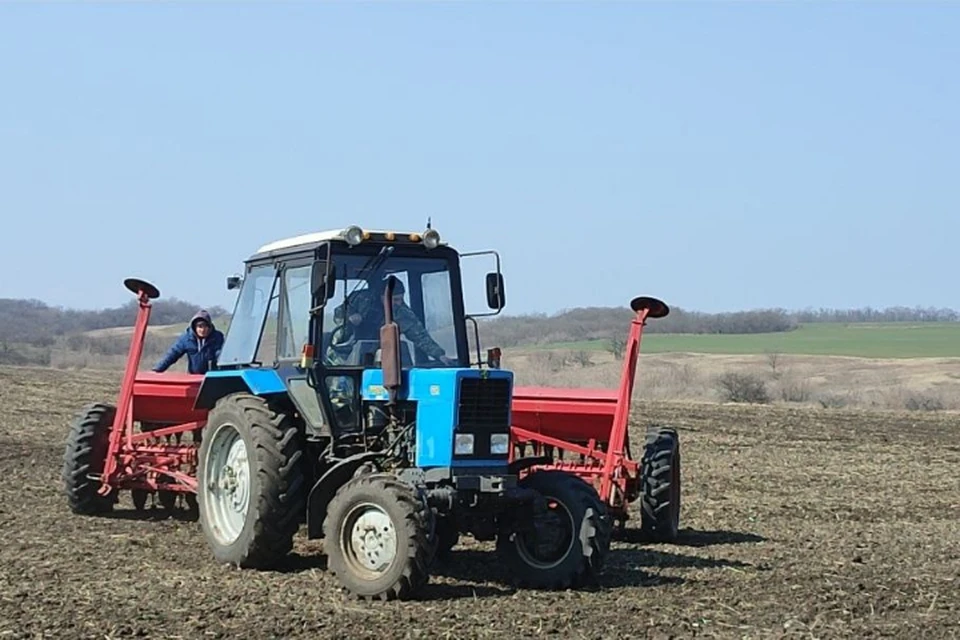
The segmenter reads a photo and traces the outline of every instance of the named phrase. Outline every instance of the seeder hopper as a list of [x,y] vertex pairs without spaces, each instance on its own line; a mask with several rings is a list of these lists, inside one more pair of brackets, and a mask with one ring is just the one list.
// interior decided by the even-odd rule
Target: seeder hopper
[[664,318],[670,311],[662,301],[647,297],[637,297],[630,303],[634,313],[624,351],[621,377],[618,389],[588,389],[545,387],[515,387],[512,403],[511,439],[515,455],[521,458],[528,453],[549,458],[550,463],[530,469],[555,469],[575,474],[595,486],[611,517],[624,529],[630,516],[629,505],[640,499],[640,528],[648,538],[660,541],[673,541],[679,533],[681,466],[678,433],[671,427],[651,426],[646,431],[641,460],[633,459],[630,448],[629,431],[630,410],[642,334],[647,318]]
[[[324,538],[329,568],[355,597],[384,599],[411,597],[428,579],[431,564],[464,534],[493,541],[517,583],[540,588],[576,587],[598,576],[608,551],[614,523],[624,528],[633,502],[640,501],[640,527],[654,539],[670,540],[677,536],[680,504],[680,455],[676,431],[662,427],[648,431],[639,461],[630,452],[629,413],[642,332],[648,319],[665,317],[669,308],[656,298],[636,297],[618,390],[514,387],[512,373],[500,368],[498,348],[481,358],[477,323],[465,312],[460,277],[460,258],[479,254],[458,254],[429,227],[423,234],[352,228],[297,237],[264,246],[246,262],[245,276],[228,278],[228,287],[240,289],[222,352],[214,368],[203,375],[141,372],[141,358],[156,287],[140,279],[126,279],[125,286],[138,297],[139,310],[117,403],[88,405],[71,426],[62,466],[66,493],[72,511],[88,515],[112,509],[122,491],[130,490],[136,509],[144,509],[151,494],[167,509],[176,509],[179,495],[196,514],[216,560],[244,567],[270,568],[290,552],[296,532],[305,524],[308,538]],[[488,306],[498,314],[506,302],[497,255],[497,269],[486,278]],[[467,330],[473,320],[477,361],[471,358]]]

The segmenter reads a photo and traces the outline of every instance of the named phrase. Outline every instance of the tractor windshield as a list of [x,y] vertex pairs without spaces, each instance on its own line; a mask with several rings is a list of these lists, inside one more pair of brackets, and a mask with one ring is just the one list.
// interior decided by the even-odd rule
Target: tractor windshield
[[276,270],[274,265],[264,265],[251,268],[245,277],[227,333],[218,364],[225,366],[251,363],[257,354],[267,310],[276,294]]
[[394,291],[393,316],[401,331],[401,360],[404,367],[420,367],[443,366],[460,360],[455,316],[453,284],[448,260],[441,258],[390,256],[386,250],[376,255],[336,255],[334,262],[336,284],[335,295],[327,302],[323,322],[324,343],[321,356],[327,366],[379,366],[379,331],[384,321],[383,295],[387,277],[394,276],[398,282]]

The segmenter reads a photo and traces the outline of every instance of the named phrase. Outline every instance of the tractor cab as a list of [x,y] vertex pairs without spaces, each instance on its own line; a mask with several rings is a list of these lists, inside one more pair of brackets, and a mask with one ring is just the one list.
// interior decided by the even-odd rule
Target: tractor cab
[[[471,362],[467,324],[478,315],[495,315],[504,308],[503,279],[495,251],[463,254],[469,256],[496,255],[497,270],[486,275],[488,313],[468,315],[465,309],[460,267],[462,255],[441,240],[435,228],[421,232],[375,231],[353,227],[304,235],[265,244],[246,261],[244,275],[227,278],[228,289],[240,289],[216,371],[209,373],[198,398],[198,407],[211,406],[215,398],[222,397],[226,386],[238,386],[235,373],[244,372],[248,387],[257,370],[274,370],[312,433],[323,436],[363,429],[363,390],[376,395],[382,386],[383,352],[380,333],[389,313],[399,329],[398,362],[405,388],[413,371],[483,367],[479,352]],[[385,304],[388,284],[391,290],[389,309]],[[486,363],[497,367],[497,358],[488,358]]]

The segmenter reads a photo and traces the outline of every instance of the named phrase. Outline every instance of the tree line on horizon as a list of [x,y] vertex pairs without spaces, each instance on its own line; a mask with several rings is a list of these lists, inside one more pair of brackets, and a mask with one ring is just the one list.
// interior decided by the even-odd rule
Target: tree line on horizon
[[[709,313],[672,308],[667,317],[650,321],[644,329],[649,333],[694,334],[751,334],[789,332],[803,324],[826,323],[939,322],[960,322],[960,312],[951,309],[895,306],[881,309],[867,307],[858,309],[837,309],[827,308],[792,311],[781,309],[761,309],[735,312]],[[482,323],[482,338],[484,343],[509,347],[618,338],[624,334],[634,314],[629,308],[591,307],[563,310],[554,314],[537,313],[512,316],[499,316]]]
[[[102,329],[134,326],[138,311],[138,302],[133,300],[122,306],[95,310],[77,310],[51,306],[37,300],[15,299],[0,299],[0,342],[27,344],[39,347],[46,347],[54,344],[58,337]],[[199,308],[205,308],[215,317],[225,314],[226,310],[219,306],[205,307],[174,298],[154,301],[151,313],[150,325],[186,323]]]
[[[719,313],[709,313],[673,308],[667,317],[648,324],[646,331],[653,333],[714,334],[754,334],[792,331],[804,323],[927,322],[960,322],[960,313],[952,309],[896,306],[880,309],[867,308],[853,309],[809,309],[793,312],[782,309],[764,309]],[[549,314],[504,315],[481,321],[481,333],[485,343],[495,343],[503,347],[612,338],[623,334],[633,315],[627,307],[591,307],[568,309]],[[133,326],[137,313],[137,301],[131,301],[123,306],[94,310],[77,310],[51,306],[37,300],[0,299],[0,342],[8,347],[12,344],[27,344],[37,347],[50,347],[60,338],[100,329]],[[201,305],[173,298],[155,301],[151,315],[151,325],[185,324]],[[207,307],[214,317],[228,316],[230,312],[219,306]]]

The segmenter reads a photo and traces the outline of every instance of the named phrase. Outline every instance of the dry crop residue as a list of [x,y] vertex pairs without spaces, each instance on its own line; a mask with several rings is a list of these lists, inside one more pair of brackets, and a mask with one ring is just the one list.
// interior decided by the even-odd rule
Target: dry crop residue
[[626,540],[615,541],[600,589],[554,593],[510,589],[487,544],[462,543],[448,562],[438,567],[420,602],[359,603],[346,600],[324,568],[321,544],[300,539],[286,567],[272,572],[240,571],[213,563],[195,520],[135,513],[126,495],[112,516],[91,518],[71,515],[59,491],[59,469],[68,420],[87,401],[113,399],[119,375],[0,367],[0,398],[5,413],[0,435],[0,637],[128,638],[304,637],[439,638],[556,636],[565,638],[680,637],[959,637],[960,631],[960,417],[955,414],[865,413],[706,405],[641,404],[634,413],[638,426],[655,420],[679,426],[683,449],[683,534],[679,544],[648,544],[628,528]]

